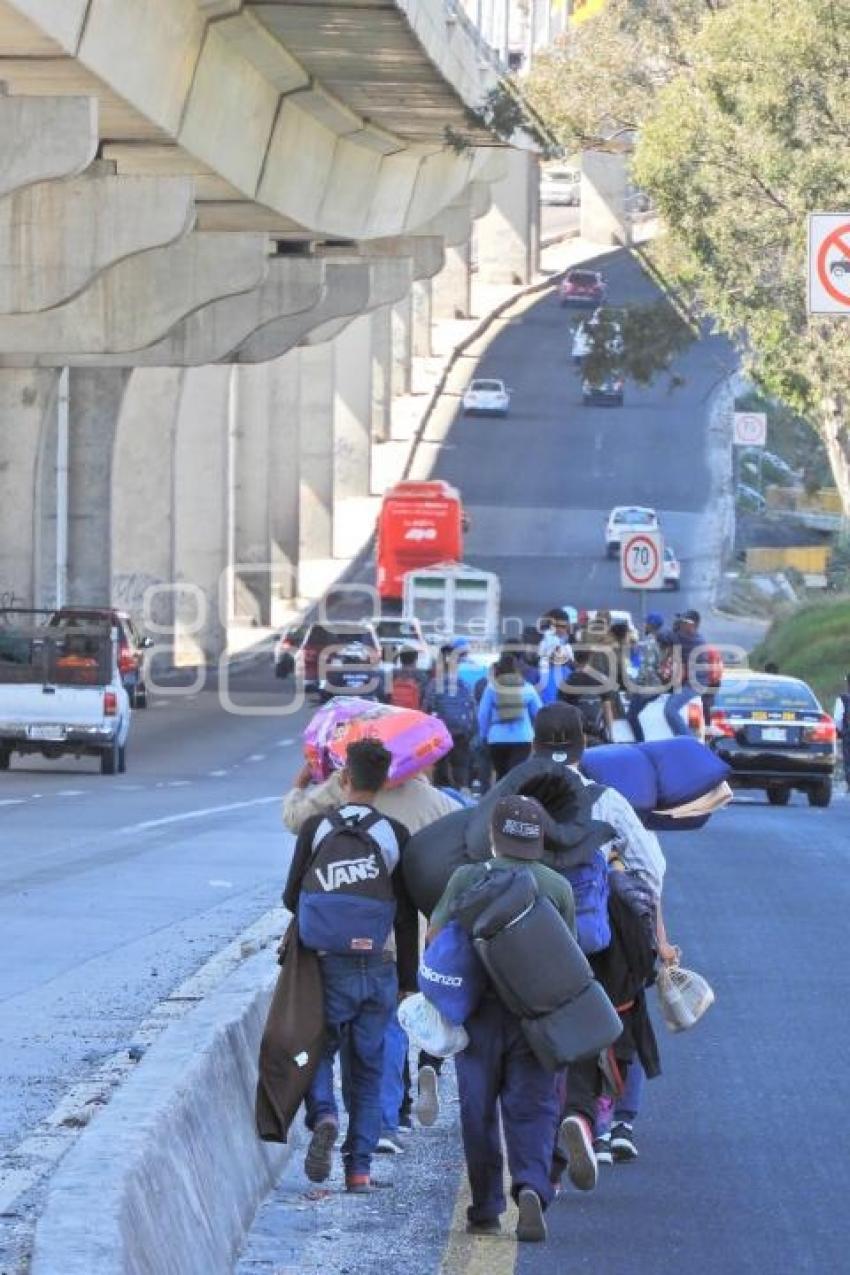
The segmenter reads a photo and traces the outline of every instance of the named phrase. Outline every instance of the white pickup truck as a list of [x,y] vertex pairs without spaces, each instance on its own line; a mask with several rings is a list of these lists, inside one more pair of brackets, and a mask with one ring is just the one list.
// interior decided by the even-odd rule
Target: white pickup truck
[[131,716],[130,703],[117,666],[117,634],[106,624],[69,628],[47,627],[49,613],[0,611],[0,771],[8,769],[12,753],[38,753],[48,758],[99,756],[101,773],[109,775],[125,772],[127,740]]

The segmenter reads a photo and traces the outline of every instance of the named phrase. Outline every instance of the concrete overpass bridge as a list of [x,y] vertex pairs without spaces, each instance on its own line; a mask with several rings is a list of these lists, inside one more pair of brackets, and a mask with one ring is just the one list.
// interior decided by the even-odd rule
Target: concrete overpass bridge
[[535,270],[537,243],[536,162],[528,133],[497,138],[477,115],[489,92],[503,83],[501,66],[454,3],[440,0],[0,0],[0,453],[0,592],[28,605],[116,601],[138,613],[149,587],[159,588],[156,619],[175,628],[175,654],[190,661],[220,649],[231,619],[274,623],[295,597],[316,597],[359,547],[364,523],[351,516],[374,491],[374,453],[391,438],[391,400],[409,390],[412,358],[429,354],[434,319],[469,315],[472,228],[480,267],[492,282],[524,282]]

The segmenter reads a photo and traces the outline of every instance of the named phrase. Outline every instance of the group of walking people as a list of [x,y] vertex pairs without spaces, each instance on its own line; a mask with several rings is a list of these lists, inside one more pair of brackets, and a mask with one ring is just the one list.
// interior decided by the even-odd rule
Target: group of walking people
[[[461,809],[457,800],[424,774],[387,788],[390,755],[379,741],[366,738],[348,746],[346,767],[318,785],[304,767],[284,801],[283,822],[298,835],[283,898],[297,923],[300,942],[318,954],[324,993],[325,1030],[320,1059],[306,1094],[306,1175],[315,1183],[329,1177],[342,1123],[333,1080],[335,1058],[340,1057],[347,1128],[341,1149],[347,1191],[366,1192],[372,1188],[372,1156],[406,1150],[414,1126],[435,1124],[440,1112],[441,1059],[419,1054],[411,1069],[409,1044],[398,1021],[398,1003],[415,992],[421,953],[455,917],[459,899],[498,869],[528,869],[540,896],[550,900],[563,924],[582,945],[580,878],[602,859],[606,940],[588,953],[591,969],[620,1016],[622,1032],[613,1048],[553,1072],[533,1052],[517,1015],[490,985],[464,1025],[470,1042],[454,1059],[460,1100],[460,1122],[471,1192],[467,1226],[472,1234],[495,1234],[506,1207],[500,1129],[504,1131],[513,1197],[518,1207],[517,1239],[536,1242],[547,1239],[546,1210],[561,1189],[563,1174],[582,1192],[594,1189],[600,1165],[637,1159],[634,1123],[640,1107],[642,1083],[661,1069],[644,996],[657,962],[675,962],[678,953],[666,936],[661,910],[665,860],[656,836],[645,829],[629,803],[614,789],[593,785],[580,772],[586,737],[580,712],[562,699],[544,701],[510,652],[495,666],[502,670],[480,692],[466,743],[471,745],[476,729],[487,741],[497,778],[489,800],[489,856],[456,869],[427,921],[417,915],[401,867],[411,836],[432,825],[439,832],[438,820]],[[586,844],[571,833],[566,838],[579,878],[545,864],[545,831],[553,819],[530,791],[544,774],[549,785],[562,781],[572,812],[557,816],[595,831]],[[423,687],[422,705],[439,712],[442,689],[434,679]],[[622,878],[609,892],[607,880]]]

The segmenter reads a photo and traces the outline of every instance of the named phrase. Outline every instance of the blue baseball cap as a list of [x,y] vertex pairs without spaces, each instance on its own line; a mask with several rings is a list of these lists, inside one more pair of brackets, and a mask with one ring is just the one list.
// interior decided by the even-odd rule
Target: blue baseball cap
[[662,629],[665,623],[663,615],[658,612],[653,611],[648,613],[645,620],[645,624],[656,629]]
[[470,642],[468,638],[460,636],[454,639],[451,645],[453,650],[460,651],[470,650]]

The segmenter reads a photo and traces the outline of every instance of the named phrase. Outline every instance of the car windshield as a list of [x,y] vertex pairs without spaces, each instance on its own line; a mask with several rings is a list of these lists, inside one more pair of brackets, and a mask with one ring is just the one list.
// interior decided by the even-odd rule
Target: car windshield
[[503,387],[501,382],[496,380],[476,380],[472,382],[471,388],[475,391],[490,392],[500,392]]
[[651,525],[654,521],[654,516],[646,511],[634,510],[623,510],[615,514],[614,519],[614,523],[624,523],[630,525]]
[[597,276],[591,272],[581,271],[573,271],[568,276],[569,282],[583,286],[591,286],[597,284]]
[[363,643],[372,649],[376,649],[376,642],[370,630],[357,624],[335,625],[325,625],[315,624],[311,627],[307,640],[309,645],[319,648],[334,646],[344,647],[356,643]]
[[574,173],[566,171],[551,171],[544,174],[544,180],[568,184],[574,183],[578,179],[578,175]]
[[672,548],[668,546],[669,547],[665,547],[664,554],[665,560],[670,561],[675,561],[675,554]]
[[379,638],[388,638],[417,639],[418,635],[416,624],[412,621],[400,619],[379,620],[375,626]]
[[780,711],[818,710],[819,706],[813,692],[803,683],[791,680],[750,680],[743,677],[722,682],[715,701],[716,707],[727,711],[734,710],[750,712],[765,711],[775,712]]

